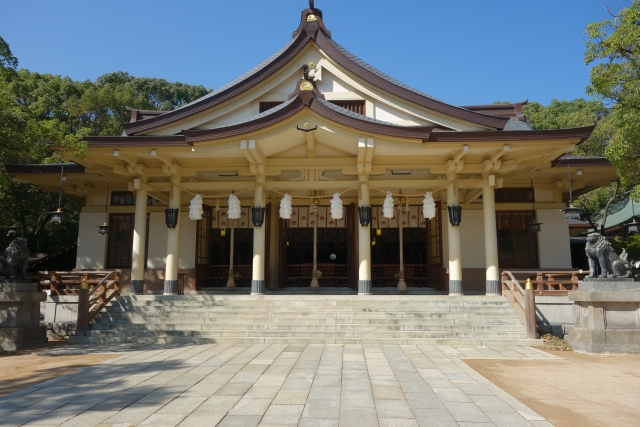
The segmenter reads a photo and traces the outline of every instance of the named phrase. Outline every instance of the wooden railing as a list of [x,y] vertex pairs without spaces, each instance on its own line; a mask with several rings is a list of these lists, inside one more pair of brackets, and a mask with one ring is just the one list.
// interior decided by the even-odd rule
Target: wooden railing
[[537,339],[538,337],[536,322],[535,298],[532,281],[528,278],[524,290],[518,281],[510,271],[503,271],[501,279],[502,285],[502,294],[510,301],[525,324],[528,339]]
[[88,271],[78,270],[70,271],[39,271],[37,275],[32,275],[30,278],[33,282],[39,284],[39,291],[50,291],[49,295],[77,295],[81,287],[83,278],[91,290],[101,284],[106,276],[116,272],[111,271],[93,270]]
[[514,271],[510,273],[521,282],[525,282],[529,278],[534,287],[534,292],[536,295],[559,296],[566,296],[569,291],[577,291],[579,287],[579,281],[583,279],[589,272],[580,273],[579,271]]
[[[78,299],[78,309],[76,335],[81,337],[86,335],[87,326],[114,297],[120,295],[120,273],[116,271],[110,272],[101,272],[103,277],[90,289],[90,283],[96,280],[90,277],[95,276],[96,272],[78,272],[79,288],[77,289]],[[76,282],[75,277],[72,281],[69,277],[68,282],[75,284]]]
[[[399,278],[399,264],[374,264],[372,267],[372,281],[374,286],[396,286]],[[407,286],[427,286],[428,282],[428,266],[425,264],[404,264],[404,278]]]
[[[346,286],[348,283],[348,266],[345,264],[334,264],[330,263],[324,264],[317,264],[317,268],[321,275],[318,279],[321,284],[337,286]],[[294,264],[286,266],[286,281],[287,285],[296,286],[309,286],[312,280],[313,264]]]

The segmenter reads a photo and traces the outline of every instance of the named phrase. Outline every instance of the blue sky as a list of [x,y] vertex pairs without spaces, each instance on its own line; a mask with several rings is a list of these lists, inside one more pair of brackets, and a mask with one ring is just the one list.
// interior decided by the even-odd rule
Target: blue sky
[[[369,0],[316,0],[316,7],[323,10],[325,23],[338,43],[389,75],[440,99],[458,105],[529,100],[548,104],[553,98],[568,100],[584,97],[590,69],[583,62],[586,24],[608,18],[603,0]],[[112,71],[126,71],[135,76],[155,77],[213,88],[220,87],[255,66],[286,44],[299,23],[301,10],[308,6],[307,0],[170,1],[166,0],[56,1],[13,0],[3,2],[0,18],[0,34],[9,44],[21,67],[35,71],[69,76],[78,80],[91,79]]]

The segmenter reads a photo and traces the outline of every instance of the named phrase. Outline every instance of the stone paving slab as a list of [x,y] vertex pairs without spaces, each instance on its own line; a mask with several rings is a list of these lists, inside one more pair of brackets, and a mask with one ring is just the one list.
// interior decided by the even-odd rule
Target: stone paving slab
[[548,427],[552,425],[542,417],[464,364],[463,359],[560,359],[531,347],[472,347],[393,345],[287,344],[243,344],[221,343],[195,346],[173,345],[150,346],[116,345],[101,347],[77,346],[41,352],[48,355],[103,353],[123,353],[120,357],[29,387],[0,399],[0,426],[97,426],[101,427],[168,426],[268,427],[275,426],[326,427],[468,427],[517,427]]

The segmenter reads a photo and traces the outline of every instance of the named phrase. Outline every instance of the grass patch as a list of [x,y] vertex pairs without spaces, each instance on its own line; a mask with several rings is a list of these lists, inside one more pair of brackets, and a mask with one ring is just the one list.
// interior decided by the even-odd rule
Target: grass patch
[[568,342],[551,334],[545,334],[540,337],[543,341],[542,349],[547,349],[561,351],[573,351],[573,349]]

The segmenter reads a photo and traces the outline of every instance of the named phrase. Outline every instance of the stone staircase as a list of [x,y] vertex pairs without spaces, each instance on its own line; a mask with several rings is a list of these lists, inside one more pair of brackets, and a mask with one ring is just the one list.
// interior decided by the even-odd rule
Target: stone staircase
[[374,344],[462,345],[541,345],[541,340],[527,340],[525,326],[508,301],[503,296],[474,296],[454,297],[438,295],[267,295],[261,296],[233,295],[143,296],[129,295],[112,300],[88,327],[87,337],[70,337],[70,343],[97,344],[124,343],[153,344],[175,343],[198,344],[227,342],[248,343],[307,343]]

